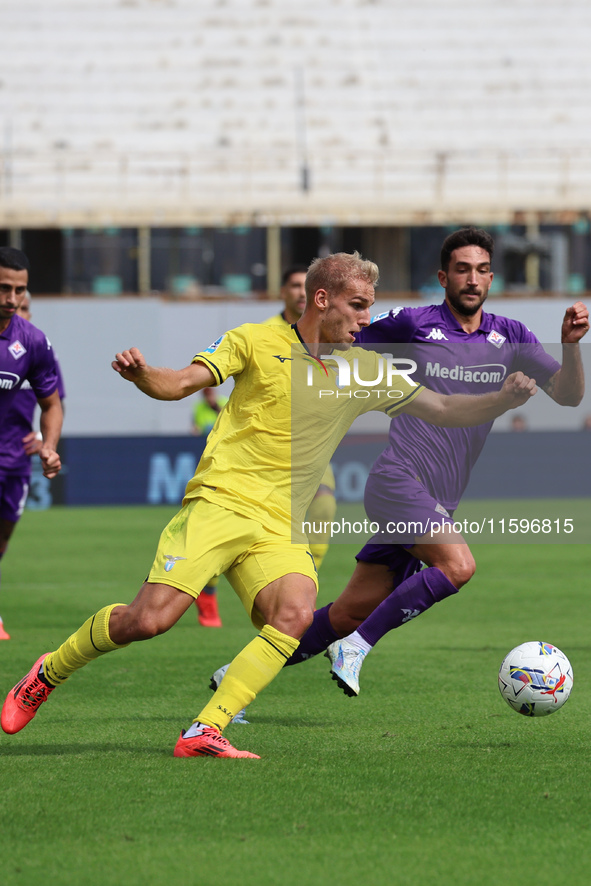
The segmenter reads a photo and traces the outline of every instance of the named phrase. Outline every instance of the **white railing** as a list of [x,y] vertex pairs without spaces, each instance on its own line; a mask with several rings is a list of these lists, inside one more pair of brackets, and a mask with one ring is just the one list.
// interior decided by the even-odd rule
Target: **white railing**
[[[270,224],[326,223],[349,224],[388,224],[431,223],[473,219],[490,222],[514,220],[516,213],[566,213],[584,211],[591,207],[591,156],[588,149],[498,151],[494,150],[406,151],[312,151],[305,161],[293,151],[220,149],[192,154],[142,151],[122,153],[60,149],[43,152],[0,153],[0,226],[81,225]],[[308,191],[303,188],[304,168],[308,177]]]

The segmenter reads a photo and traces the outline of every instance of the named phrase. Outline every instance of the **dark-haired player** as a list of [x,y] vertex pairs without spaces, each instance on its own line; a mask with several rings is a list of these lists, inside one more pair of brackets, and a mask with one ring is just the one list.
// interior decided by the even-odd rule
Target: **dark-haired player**
[[307,269],[304,265],[293,265],[285,270],[282,275],[281,282],[280,295],[284,303],[284,308],[279,314],[275,315],[264,321],[266,325],[285,325],[290,326],[298,321],[304,312],[306,305],[306,296],[305,281]]
[[[6,551],[10,537],[24,507],[28,486],[22,470],[23,464],[30,465],[29,456],[22,439],[31,429],[22,434],[22,423],[18,405],[27,394],[21,390],[25,384],[29,385],[34,399],[41,407],[40,425],[42,441],[38,449],[45,476],[51,478],[59,472],[60,460],[56,450],[61,430],[63,414],[58,389],[58,378],[53,350],[45,335],[17,313],[27,297],[29,263],[25,253],[11,247],[0,247],[0,530],[0,559]],[[0,639],[9,639],[0,617]]]
[[[467,485],[471,471],[491,430],[492,422],[469,428],[438,428],[406,413],[391,423],[388,446],[373,465],[366,485],[365,504],[368,517],[384,528],[390,520],[402,525],[428,526],[433,520],[444,528],[435,536],[420,532],[391,537],[379,533],[359,552],[353,576],[337,600],[315,612],[314,621],[290,664],[303,660],[327,648],[334,678],[349,696],[359,693],[359,672],[366,654],[384,634],[421,614],[437,601],[429,585],[442,574],[457,591],[470,580],[475,570],[474,558],[464,538],[451,529],[453,514]],[[535,336],[520,322],[484,312],[483,308],[493,277],[491,265],[494,249],[492,237],[482,229],[464,228],[449,235],[442,245],[439,281],[446,294],[441,304],[415,308],[398,308],[378,317],[357,335],[357,341],[386,348],[389,343],[415,344],[420,381],[440,393],[477,393],[498,389],[508,373],[520,369],[533,378],[557,404],[576,407],[584,394],[584,376],[578,343],[589,328],[589,313],[581,301],[566,310],[561,329],[563,348],[562,366],[545,352]]]

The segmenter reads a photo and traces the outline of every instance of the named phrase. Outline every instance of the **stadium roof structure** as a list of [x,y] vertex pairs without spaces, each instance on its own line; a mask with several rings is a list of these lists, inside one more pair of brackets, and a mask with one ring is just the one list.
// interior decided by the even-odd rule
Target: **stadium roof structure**
[[302,0],[296,5],[274,0],[48,0],[7,0],[3,4],[4,62],[0,85],[0,227],[244,225],[386,225],[513,222],[532,216],[568,222],[591,207],[590,99],[591,95],[591,6],[587,0],[446,0],[328,0],[324,4]]

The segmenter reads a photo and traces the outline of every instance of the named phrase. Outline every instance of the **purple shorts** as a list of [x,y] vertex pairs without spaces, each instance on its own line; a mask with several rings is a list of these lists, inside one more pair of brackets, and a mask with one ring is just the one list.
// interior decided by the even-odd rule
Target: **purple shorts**
[[[448,512],[429,492],[416,476],[402,466],[388,473],[371,473],[366,484],[364,502],[368,518],[381,527],[355,558],[364,562],[377,562],[386,564],[397,573],[409,571],[407,577],[419,569],[422,564],[407,552],[419,538],[430,533],[434,525],[440,526],[445,523],[453,524],[453,512]],[[437,542],[437,534],[432,541]]]
[[24,510],[29,489],[30,473],[24,474],[11,474],[0,470],[0,519],[15,523],[19,520]]
[[368,542],[355,557],[357,561],[385,564],[396,576],[395,587],[422,568],[422,562],[413,556],[402,546],[390,544],[376,544]]

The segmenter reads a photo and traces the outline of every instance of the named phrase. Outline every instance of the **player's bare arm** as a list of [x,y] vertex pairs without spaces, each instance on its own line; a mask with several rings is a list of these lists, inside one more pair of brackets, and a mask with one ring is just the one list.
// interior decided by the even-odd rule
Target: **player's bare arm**
[[490,422],[510,409],[524,405],[537,391],[535,381],[519,371],[508,376],[500,391],[479,395],[465,395],[461,394],[445,395],[425,389],[409,404],[402,411],[441,427],[470,427]]
[[60,437],[63,420],[63,411],[61,401],[57,389],[49,397],[37,399],[41,409],[40,422],[40,428],[43,440],[39,453],[43,468],[43,474],[50,479],[56,476],[61,468],[61,460],[56,450]]
[[147,364],[143,354],[135,347],[117,354],[115,359],[112,363],[112,368],[128,381],[132,382],[145,394],[155,399],[164,400],[180,400],[205,387],[211,387],[216,385],[217,381],[209,368],[204,363],[193,363],[181,370],[175,370],[163,367],[154,367]]
[[562,367],[548,381],[542,388],[557,404],[565,406],[578,406],[584,396],[584,369],[578,344],[589,329],[589,313],[587,307],[580,301],[567,309],[563,320],[561,332],[562,350]]

